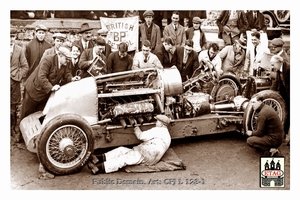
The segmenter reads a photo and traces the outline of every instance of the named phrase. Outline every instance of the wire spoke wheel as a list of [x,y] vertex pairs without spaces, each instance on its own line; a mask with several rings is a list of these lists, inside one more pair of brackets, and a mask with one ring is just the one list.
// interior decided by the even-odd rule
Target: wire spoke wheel
[[231,97],[234,97],[238,95],[239,91],[239,87],[235,81],[230,78],[222,78],[219,82],[217,86],[214,86],[212,90],[211,95],[215,101],[216,102],[228,99]]
[[45,169],[54,174],[60,175],[64,175],[76,173],[80,171],[86,163],[94,149],[94,142],[93,131],[91,127],[86,120],[82,117],[78,115],[70,114],[63,114],[54,118],[47,123],[44,127],[41,134],[38,139],[37,145],[38,151],[37,150],[38,157],[41,163],[45,168]]
[[52,164],[58,167],[63,168],[68,168],[78,164],[86,153],[88,144],[87,137],[83,130],[73,125],[66,125],[61,127],[60,127],[53,132],[50,136],[46,145],[46,152],[47,156]]
[[[263,100],[263,103],[270,106],[275,110],[279,117],[282,122],[283,120],[283,112],[282,107],[281,107],[279,102],[277,100],[273,99],[267,99]],[[256,118],[257,120],[258,112],[256,111],[254,111],[252,117],[251,116],[252,123],[251,121],[252,130],[257,130],[257,123]]]
[[[253,95],[252,99],[253,98],[260,94],[263,98],[263,103],[273,108],[279,117],[283,125],[285,124],[287,116],[287,110],[286,105],[282,97],[277,92],[270,90],[265,90]],[[245,111],[244,116],[244,127],[245,131],[250,130],[254,131],[257,130],[257,122],[258,112],[254,110],[253,109],[251,104],[249,103]]]

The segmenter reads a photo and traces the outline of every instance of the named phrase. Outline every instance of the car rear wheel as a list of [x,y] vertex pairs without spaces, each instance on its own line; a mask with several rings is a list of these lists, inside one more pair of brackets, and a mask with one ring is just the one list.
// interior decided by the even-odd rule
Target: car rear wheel
[[[280,94],[274,91],[270,90],[264,90],[252,96],[254,99],[257,95],[261,95],[263,98],[263,103],[270,106],[275,110],[283,124],[283,126],[285,122],[287,117],[287,108],[284,100],[280,95]],[[256,119],[258,115],[258,112],[253,110],[252,106],[249,102],[248,104],[244,114],[244,129],[245,131],[252,130],[257,130],[257,123]]]
[[54,174],[59,175],[64,175],[76,173],[80,171],[86,163],[92,153],[94,149],[94,142],[93,133],[91,128],[84,118],[80,116],[75,115],[71,114],[64,114],[54,118],[43,128],[42,133],[38,139],[38,149],[37,153],[39,160],[46,170]]
[[211,95],[215,102],[222,101],[236,96],[240,93],[240,89],[241,87],[239,81],[236,79],[231,75],[226,75],[222,77],[219,80],[218,84],[214,86],[212,90]]

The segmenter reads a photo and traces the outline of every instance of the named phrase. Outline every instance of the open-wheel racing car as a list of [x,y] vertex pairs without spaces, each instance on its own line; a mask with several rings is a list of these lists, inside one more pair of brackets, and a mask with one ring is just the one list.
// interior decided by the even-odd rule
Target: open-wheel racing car
[[[43,111],[36,112],[28,116],[21,121],[20,127],[27,149],[31,152],[35,152],[44,168],[53,174],[62,175],[80,172],[95,149],[140,144],[133,131],[133,124],[138,124],[143,131],[155,126],[155,116],[162,113],[172,118],[171,123],[168,127],[172,139],[236,131],[243,134],[248,130],[254,130],[256,126],[256,114],[253,110],[248,98],[242,95],[226,94],[226,98],[214,98],[209,94],[201,92],[193,92],[192,85],[195,81],[182,82],[179,71],[175,68],[159,69],[152,68],[127,71],[86,78],[64,85],[57,91],[52,93]],[[278,93],[270,90],[264,90],[257,93],[264,97],[264,102],[274,108],[284,124],[286,116],[286,108],[284,100]],[[227,86],[223,84],[221,88],[223,92]],[[208,75],[196,76],[201,79]],[[219,94],[224,94],[219,88]]]

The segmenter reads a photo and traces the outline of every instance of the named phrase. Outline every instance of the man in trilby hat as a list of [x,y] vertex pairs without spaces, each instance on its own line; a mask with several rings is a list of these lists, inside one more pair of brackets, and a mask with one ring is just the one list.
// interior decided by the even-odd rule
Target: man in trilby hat
[[222,61],[222,66],[221,70],[223,71],[223,74],[230,73],[232,73],[237,76],[242,76],[244,67],[246,52],[247,47],[246,44],[246,39],[242,37],[238,38],[240,39],[235,40],[234,44],[225,46],[218,54]]
[[90,27],[88,23],[83,23],[81,26],[80,31],[79,29],[78,33],[81,34],[81,39],[75,42],[78,46],[79,45],[82,50],[82,51],[86,49],[93,48],[94,46],[94,42],[92,40],[92,32],[93,28],[90,28]]

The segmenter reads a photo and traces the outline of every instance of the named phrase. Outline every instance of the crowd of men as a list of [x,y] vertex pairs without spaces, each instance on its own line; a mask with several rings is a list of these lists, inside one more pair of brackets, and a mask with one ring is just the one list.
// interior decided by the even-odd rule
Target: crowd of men
[[[246,12],[238,10],[222,11],[216,22],[219,29],[218,37],[224,40],[225,47],[221,47],[214,41],[208,42],[204,32],[201,28],[202,19],[197,16],[193,17],[191,27],[185,27],[180,22],[180,13],[176,11],[172,12],[171,22],[162,29],[153,21],[155,17],[153,10],[148,10],[143,13],[144,23],[139,24],[139,49],[133,52],[128,52],[128,45],[125,41],[120,43],[117,51],[113,52],[106,39],[108,32],[102,29],[97,31],[97,36],[93,37],[91,28],[88,23],[83,23],[78,33],[82,36],[76,41],[73,36],[62,33],[53,33],[53,45],[46,41],[45,36],[48,29],[40,23],[35,29],[35,37],[23,49],[15,44],[17,30],[12,28],[10,36],[11,40],[11,133],[18,142],[21,138],[19,127],[20,120],[32,113],[43,109],[51,91],[56,91],[64,84],[91,76],[88,69],[93,65],[100,69],[100,73],[104,74],[143,68],[164,68],[177,67],[181,75],[182,81],[186,81],[193,76],[195,71],[213,67],[218,75],[229,73],[234,74],[238,77],[244,78],[250,75],[254,75],[254,71],[258,69],[265,53],[272,55],[270,68],[264,70],[273,76],[274,83],[271,89],[279,91],[289,107],[290,98],[289,85],[289,66],[290,60],[288,55],[283,48],[284,42],[281,38],[274,38],[269,49],[268,42],[261,42],[267,40],[266,27],[263,15],[257,10]],[[21,116],[17,116],[17,108],[23,98]],[[21,94],[20,85],[24,83],[24,94]],[[289,130],[289,120],[287,126],[283,128],[286,134]],[[276,71],[271,72],[272,68]]]

